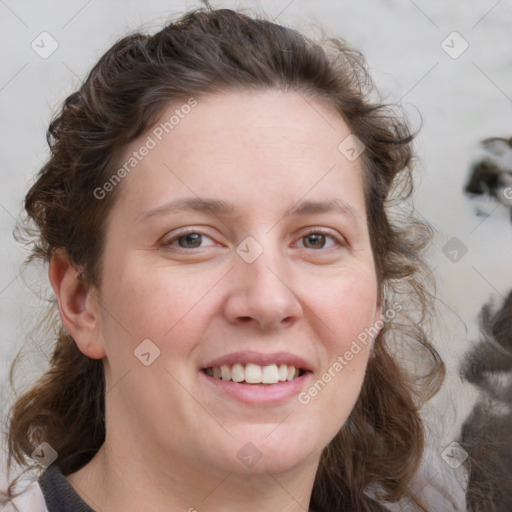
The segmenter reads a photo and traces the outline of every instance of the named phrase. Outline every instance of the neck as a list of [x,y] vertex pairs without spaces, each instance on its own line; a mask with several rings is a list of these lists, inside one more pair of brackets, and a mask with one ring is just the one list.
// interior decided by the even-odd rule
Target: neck
[[233,471],[207,470],[194,460],[173,460],[160,456],[155,459],[138,443],[124,443],[118,447],[107,438],[104,444],[93,459],[80,470],[68,476],[68,480],[82,498],[94,509],[104,512],[150,510],[156,512],[226,512],[237,511],[254,512],[264,510],[279,510],[283,512],[303,512],[309,510],[309,504],[319,456],[297,468],[274,474],[262,470],[253,474],[240,474]]

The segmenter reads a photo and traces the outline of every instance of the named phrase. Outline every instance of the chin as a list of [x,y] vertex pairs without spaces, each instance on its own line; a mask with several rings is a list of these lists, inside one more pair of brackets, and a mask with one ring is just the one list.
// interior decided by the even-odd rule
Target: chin
[[254,426],[241,426],[233,432],[233,439],[229,439],[229,446],[224,445],[222,448],[223,454],[216,458],[217,463],[221,460],[226,464],[225,470],[245,474],[264,474],[268,473],[275,474],[287,472],[305,463],[310,459],[317,461],[323,448],[327,444],[328,440],[323,444],[311,434],[308,435],[304,427],[279,424],[265,424]]

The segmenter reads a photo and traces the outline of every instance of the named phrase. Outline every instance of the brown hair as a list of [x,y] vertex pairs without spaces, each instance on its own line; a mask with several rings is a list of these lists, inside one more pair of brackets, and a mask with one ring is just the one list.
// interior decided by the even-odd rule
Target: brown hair
[[[102,200],[96,200],[93,191],[108,181],[128,144],[154,126],[163,108],[171,102],[209,93],[268,88],[297,92],[306,98],[325,101],[343,117],[354,135],[366,146],[362,158],[369,229],[384,312],[404,296],[408,305],[393,319],[388,321],[375,341],[375,357],[370,360],[360,396],[347,422],[323,452],[311,499],[311,507],[320,512],[334,512],[346,507],[352,511],[385,510],[377,503],[408,497],[422,507],[409,487],[423,453],[423,428],[417,409],[439,389],[445,369],[422,326],[434,303],[427,287],[428,268],[421,254],[431,236],[430,227],[407,216],[392,218],[391,197],[398,197],[401,205],[412,191],[412,134],[393,108],[370,100],[373,89],[362,55],[337,38],[317,44],[294,30],[232,10],[196,9],[151,36],[136,34],[123,38],[102,56],[78,91],[68,97],[47,131],[51,156],[24,199],[28,218],[24,229],[30,236],[32,256],[48,263],[57,249],[65,250],[85,282],[99,287],[106,218],[120,189],[119,185]],[[39,443],[46,440],[59,454],[58,464],[65,475],[77,471],[91,459],[105,439],[103,362],[85,357],[60,323],[56,327],[56,343],[49,369],[30,390],[18,398],[11,411],[8,442],[9,460],[28,467],[30,454]],[[405,369],[396,348],[400,343],[427,350],[432,364],[422,376]]]

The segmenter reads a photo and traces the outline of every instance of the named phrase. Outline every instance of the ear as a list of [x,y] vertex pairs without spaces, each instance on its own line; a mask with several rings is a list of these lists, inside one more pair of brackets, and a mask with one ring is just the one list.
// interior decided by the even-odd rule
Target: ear
[[[377,303],[373,326],[377,329],[378,329],[379,333],[384,325],[382,310],[382,301],[380,297],[379,296]],[[375,342],[375,340],[378,335],[378,332],[372,339],[371,349],[373,349]]]
[[380,297],[379,298],[376,305],[376,310],[374,320],[374,324],[381,320],[383,316],[382,313],[382,301]]
[[58,301],[60,315],[63,323],[68,332],[72,336],[81,352],[91,358],[100,359],[106,356],[100,329],[100,307],[97,296],[97,288],[86,284],[70,261],[66,252],[62,250],[56,250],[52,256],[49,268],[49,279]]

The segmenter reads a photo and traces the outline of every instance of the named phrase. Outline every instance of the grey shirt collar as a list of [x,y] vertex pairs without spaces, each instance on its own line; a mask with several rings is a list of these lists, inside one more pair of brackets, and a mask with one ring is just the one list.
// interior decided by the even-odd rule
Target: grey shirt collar
[[50,465],[41,475],[38,479],[46,504],[48,512],[96,512],[88,506],[76,492],[61,471],[56,465]]

